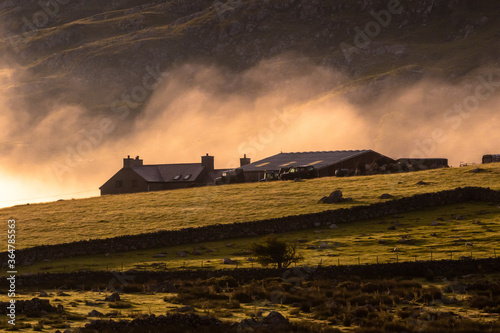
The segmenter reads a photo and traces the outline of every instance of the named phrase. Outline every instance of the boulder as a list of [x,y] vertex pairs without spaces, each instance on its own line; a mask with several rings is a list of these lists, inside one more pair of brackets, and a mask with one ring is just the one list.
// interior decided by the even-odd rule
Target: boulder
[[393,199],[394,197],[393,195],[386,193],[383,194],[378,198],[383,199]]
[[120,297],[118,292],[114,292],[114,293],[104,299],[105,301],[112,302],[120,301]]
[[89,312],[87,316],[90,317],[100,317],[104,316],[104,314],[94,309],[90,312]]
[[268,315],[260,321],[261,326],[265,326],[270,329],[277,330],[286,330],[290,329],[292,325],[291,325],[290,321],[283,316],[283,315],[276,311],[271,311]]
[[328,197],[324,197],[320,199],[320,202],[325,203],[338,203],[343,201],[346,199],[343,199],[343,193],[339,190],[335,190],[337,191],[333,191]]
[[222,261],[223,264],[235,264],[238,262],[235,260],[233,260],[229,258],[224,258]]

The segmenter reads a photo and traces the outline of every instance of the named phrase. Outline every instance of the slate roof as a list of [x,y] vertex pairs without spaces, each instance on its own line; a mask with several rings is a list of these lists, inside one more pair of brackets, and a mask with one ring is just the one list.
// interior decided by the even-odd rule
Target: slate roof
[[[200,175],[203,171],[205,167],[199,163],[191,163],[187,164],[173,164],[151,165],[135,166],[131,167],[136,173],[148,182],[194,182]],[[180,175],[179,179],[173,179]],[[184,178],[189,175],[188,179]]]
[[308,152],[286,153],[280,153],[241,167],[246,172],[273,170],[279,170],[280,168],[295,165],[313,165],[317,170],[343,161],[368,152],[372,152],[372,150],[340,150],[338,151],[324,151]]

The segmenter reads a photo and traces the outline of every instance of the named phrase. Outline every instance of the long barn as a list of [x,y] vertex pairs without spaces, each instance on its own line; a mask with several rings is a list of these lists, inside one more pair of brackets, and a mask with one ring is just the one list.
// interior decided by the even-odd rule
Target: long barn
[[337,169],[344,169],[355,170],[361,165],[369,165],[373,163],[380,165],[396,163],[393,159],[372,150],[341,150],[337,151],[326,151],[304,152],[280,153],[241,167],[243,169],[246,181],[258,181],[262,179],[266,171],[278,171],[282,168],[294,166],[314,166],[320,177],[334,176]]

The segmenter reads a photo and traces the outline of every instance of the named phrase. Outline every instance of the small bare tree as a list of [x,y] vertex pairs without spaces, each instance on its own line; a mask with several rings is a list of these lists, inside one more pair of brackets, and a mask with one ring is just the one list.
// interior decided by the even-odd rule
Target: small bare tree
[[284,268],[288,267],[292,263],[297,262],[303,258],[296,252],[296,246],[288,244],[284,241],[280,241],[275,235],[272,234],[265,237],[262,244],[254,243],[251,248],[253,255],[257,257],[257,260],[261,265],[266,266],[269,264],[276,263],[279,268]]

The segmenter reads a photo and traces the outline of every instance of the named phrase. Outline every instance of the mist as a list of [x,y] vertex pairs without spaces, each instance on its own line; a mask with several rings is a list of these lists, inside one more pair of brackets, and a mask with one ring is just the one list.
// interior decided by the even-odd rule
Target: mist
[[[500,119],[495,111],[500,99],[500,81],[494,69],[484,68],[453,84],[438,78],[426,78],[402,84],[399,78],[388,77],[368,84],[348,85],[353,81],[350,75],[288,56],[267,60],[244,72],[233,73],[219,67],[194,64],[186,64],[157,77],[143,109],[134,111],[132,104],[119,100],[98,114],[81,105],[68,104],[44,95],[40,103],[51,108],[41,116],[35,105],[26,104],[19,92],[15,64],[4,65],[0,71],[0,106],[2,110],[0,118],[0,206],[99,195],[98,187],[122,167],[122,159],[128,155],[142,157],[145,164],[178,163],[197,163],[207,153],[214,155],[216,168],[230,168],[239,166],[239,158],[245,154],[254,161],[281,152],[363,149],[372,149],[393,158],[408,157],[447,157],[451,166],[458,167],[461,161],[479,163],[483,153],[498,153]],[[141,91],[145,82],[138,82],[125,92]]]

